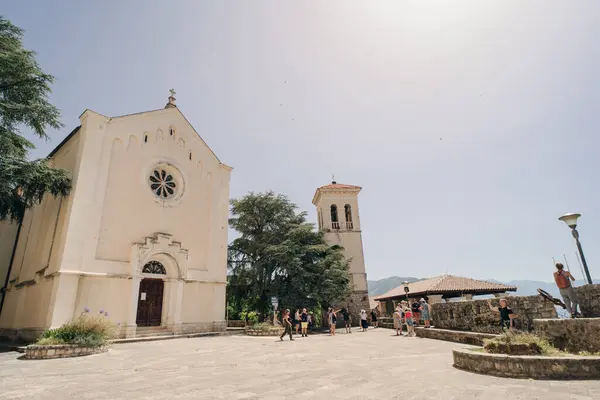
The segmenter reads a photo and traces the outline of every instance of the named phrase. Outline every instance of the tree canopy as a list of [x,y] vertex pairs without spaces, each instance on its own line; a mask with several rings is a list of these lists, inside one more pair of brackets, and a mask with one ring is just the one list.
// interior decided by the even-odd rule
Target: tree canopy
[[240,199],[231,200],[231,209],[232,217],[229,221],[230,226],[241,235],[230,243],[228,251],[228,302],[232,311],[258,311],[263,317],[271,310],[270,297],[275,296],[279,299],[280,308],[324,307],[346,296],[350,290],[350,275],[348,271],[348,263],[340,246],[329,246],[325,241],[322,233],[315,230],[314,225],[306,222],[306,213],[297,211],[297,207],[284,196],[270,192],[266,193],[251,193]]
[[24,49],[22,42],[24,31],[0,15],[0,220],[7,219],[18,221],[22,219],[24,211],[42,200],[44,194],[67,195],[70,188],[70,179],[67,171],[51,168],[46,160],[27,160],[28,151],[35,146],[21,134],[20,128],[27,127],[37,136],[44,139],[48,139],[47,128],[57,129],[63,126],[59,120],[60,114],[58,109],[47,100],[54,77],[43,72],[35,60],[35,52]]

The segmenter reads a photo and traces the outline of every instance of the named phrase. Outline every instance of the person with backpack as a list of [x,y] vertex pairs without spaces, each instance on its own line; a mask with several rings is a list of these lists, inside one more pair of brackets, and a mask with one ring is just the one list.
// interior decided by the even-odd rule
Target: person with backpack
[[554,279],[566,307],[568,313],[570,314],[571,318],[575,318],[578,314],[577,310],[578,302],[577,296],[572,285],[571,281],[576,281],[572,274],[568,271],[564,271],[564,267],[562,263],[557,263],[556,266],[557,271],[554,274]]

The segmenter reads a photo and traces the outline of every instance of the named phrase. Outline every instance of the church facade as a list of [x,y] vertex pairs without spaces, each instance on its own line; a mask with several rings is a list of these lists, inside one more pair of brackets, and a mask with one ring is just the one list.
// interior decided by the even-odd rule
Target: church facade
[[343,247],[345,257],[349,262],[349,271],[351,276],[353,292],[348,299],[342,299],[336,306],[340,308],[347,308],[351,314],[354,324],[360,323],[360,310],[370,311],[365,263],[358,205],[358,195],[362,188],[358,186],[342,184],[333,181],[332,183],[318,188],[315,193],[312,202],[316,206],[319,229],[323,232],[326,242],[330,245],[339,245]]
[[230,168],[219,160],[175,105],[175,99],[172,95],[164,109],[110,118],[87,109],[80,117],[81,124],[48,156],[53,167],[67,169],[72,175],[72,190],[68,196],[59,199],[47,194],[39,205],[27,211],[19,228],[6,224],[0,225],[3,242],[12,235],[14,245],[0,247],[0,261],[7,263],[9,272],[0,317],[0,336],[33,340],[45,329],[58,327],[86,310],[95,314],[103,310],[118,329],[119,337],[133,337],[149,330],[171,333],[225,331],[225,302]]

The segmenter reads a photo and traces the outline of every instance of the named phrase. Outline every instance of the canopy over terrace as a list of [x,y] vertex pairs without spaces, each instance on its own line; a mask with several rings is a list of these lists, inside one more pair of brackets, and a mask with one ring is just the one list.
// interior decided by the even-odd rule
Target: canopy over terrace
[[[433,303],[446,299],[461,297],[471,298],[475,295],[481,295],[496,294],[516,291],[517,287],[497,283],[450,275],[444,275],[432,278],[406,284],[409,289],[408,295],[409,299],[418,299],[422,297],[427,298]],[[390,303],[380,307],[382,311],[391,309],[393,313],[395,303],[406,299],[405,285],[401,285],[373,299],[381,303]]]

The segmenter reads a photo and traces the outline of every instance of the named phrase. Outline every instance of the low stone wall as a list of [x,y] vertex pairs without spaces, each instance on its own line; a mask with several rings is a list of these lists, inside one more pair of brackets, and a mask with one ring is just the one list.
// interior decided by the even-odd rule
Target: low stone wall
[[466,349],[453,349],[454,364],[456,368],[472,372],[502,377],[562,380],[567,379],[600,379],[600,357],[567,356],[563,357],[528,356],[513,356],[497,354],[492,354]]
[[416,335],[419,337],[448,341],[467,344],[481,346],[483,346],[483,340],[494,338],[498,335],[486,333],[470,332],[449,330],[430,328],[420,328],[415,328]]
[[[432,322],[437,328],[490,333],[498,333],[502,331],[499,322],[499,314],[490,310],[486,300],[474,300],[457,302],[432,304]],[[533,319],[556,318],[557,314],[552,302],[546,301],[540,296],[513,296],[507,297],[508,305],[518,316],[515,320],[515,328],[521,330],[533,330]],[[498,299],[492,299],[492,305],[497,308],[499,304]]]
[[227,327],[242,328],[246,326],[246,324],[244,320],[228,320],[227,323]]
[[557,348],[573,353],[577,353],[581,351],[596,352],[600,352],[600,318],[579,318],[575,319],[539,319],[534,321],[535,333],[548,339]]
[[251,336],[279,336],[284,332],[284,328],[272,328],[268,330],[253,329],[249,327],[246,327],[245,332],[246,335]]
[[101,353],[108,351],[108,346],[99,346],[93,347],[73,345],[28,345],[25,350],[25,358],[34,360],[37,359],[51,359],[83,356]]
[[587,318],[591,318],[600,317],[600,284],[591,284],[584,285],[575,288],[578,299],[580,310],[583,316]]

